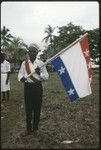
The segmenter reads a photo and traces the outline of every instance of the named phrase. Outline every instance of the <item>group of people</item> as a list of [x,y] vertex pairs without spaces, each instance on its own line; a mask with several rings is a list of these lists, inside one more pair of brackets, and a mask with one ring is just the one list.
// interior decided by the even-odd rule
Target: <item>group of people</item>
[[[18,81],[21,81],[24,85],[24,96],[25,104],[26,122],[26,129],[22,134],[22,136],[31,135],[37,135],[38,133],[40,117],[41,109],[42,105],[43,89],[42,85],[42,81],[48,80],[49,76],[49,75],[45,65],[44,67],[44,62],[41,60],[36,58],[39,51],[39,47],[37,44],[33,43],[29,45],[27,54],[28,56],[22,63],[20,69],[18,73]],[[5,58],[2,57],[1,66],[1,91],[3,95],[3,100],[5,100],[5,94],[4,94],[7,90],[7,98],[9,101],[9,95],[10,87],[9,80],[10,66],[9,62],[6,61]],[[6,67],[3,66],[5,65]],[[2,55],[3,57],[3,54]]]

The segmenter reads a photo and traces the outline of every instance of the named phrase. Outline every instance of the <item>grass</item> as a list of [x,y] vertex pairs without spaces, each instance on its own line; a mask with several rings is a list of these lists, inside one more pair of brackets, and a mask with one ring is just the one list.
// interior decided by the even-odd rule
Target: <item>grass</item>
[[[50,73],[50,79],[47,81],[43,83],[44,92],[43,99],[41,115],[39,129],[39,136],[37,137],[30,136],[22,138],[21,139],[20,134],[25,128],[25,113],[24,108],[21,108],[22,103],[24,106],[23,89],[23,84],[17,81],[17,74],[11,74],[11,97],[9,102],[5,102],[4,104],[4,108],[2,108],[1,112],[1,116],[4,117],[1,121],[1,145],[2,149],[8,148],[11,149],[15,149],[20,148],[29,149],[33,148],[34,149],[38,148],[41,149],[50,149],[48,148],[56,149],[54,148],[63,149],[69,149],[84,148],[82,149],[90,148],[88,149],[94,148],[98,148],[99,146],[99,74],[96,70],[93,74],[92,91],[92,95],[86,97],[79,100],[75,102],[70,102],[68,97],[64,90],[64,89],[59,78],[56,73]],[[63,144],[62,142],[66,140],[70,140],[74,143],[68,144]]]

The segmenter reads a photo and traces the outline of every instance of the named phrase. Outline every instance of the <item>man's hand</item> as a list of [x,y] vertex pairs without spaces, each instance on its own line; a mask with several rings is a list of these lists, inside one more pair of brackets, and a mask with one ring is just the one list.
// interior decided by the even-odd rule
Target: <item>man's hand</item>
[[40,68],[38,66],[35,70],[35,71],[39,76],[40,74]]
[[23,76],[20,80],[21,82],[25,82],[26,80],[25,76],[24,78]]

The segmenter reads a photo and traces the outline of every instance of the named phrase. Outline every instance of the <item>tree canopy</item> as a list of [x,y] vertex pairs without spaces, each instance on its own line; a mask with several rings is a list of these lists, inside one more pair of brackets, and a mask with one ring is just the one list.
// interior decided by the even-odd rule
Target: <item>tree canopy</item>
[[18,59],[22,59],[25,53],[28,46],[27,47],[27,43],[26,45],[23,40],[19,37],[15,37],[10,34],[10,30],[4,26],[3,27],[1,30],[1,47],[2,51],[6,52],[7,56],[11,59],[11,58],[17,60]]
[[9,32],[11,31],[9,29],[4,26],[3,27],[1,31],[1,47],[2,49],[6,49],[11,42],[12,42],[13,37]]
[[[43,39],[42,41],[45,41],[46,47],[45,45],[44,54],[44,59],[50,58],[51,57],[57,53],[61,50],[69,45],[82,35],[83,35],[86,33],[88,33],[89,44],[90,54],[93,59],[95,62],[95,63],[99,64],[99,28],[91,30],[84,30],[81,26],[72,24],[71,22],[66,25],[62,26],[53,27],[50,25],[48,25],[45,29],[45,34],[47,34]],[[17,59],[22,59],[25,53],[27,48],[28,48],[27,44],[19,37],[15,37],[10,34],[10,30],[4,26],[3,27],[1,30],[1,49],[5,51],[10,54],[11,57]],[[54,35],[54,32],[57,28],[58,30],[58,34]]]
[[[58,36],[54,36],[48,45],[47,50],[46,48],[44,52],[48,55],[47,56],[48,58],[54,55],[61,50],[69,45],[82,35],[85,35],[83,34],[88,33],[89,42],[89,46],[91,57],[92,58],[94,59],[96,63],[99,63],[99,29],[89,30],[85,30],[80,26],[75,25],[70,22],[70,23],[64,26],[58,27],[58,34],[59,34]],[[47,34],[47,38],[50,34],[49,35],[47,31],[48,36]],[[50,28],[52,28],[51,26]]]

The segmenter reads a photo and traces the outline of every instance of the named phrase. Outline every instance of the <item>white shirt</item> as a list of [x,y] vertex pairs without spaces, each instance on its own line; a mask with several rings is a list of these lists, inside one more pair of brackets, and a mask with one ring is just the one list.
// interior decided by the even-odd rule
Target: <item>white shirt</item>
[[1,63],[1,73],[5,73],[10,72],[10,63],[6,60],[5,59],[3,63]]
[[[41,60],[37,59],[32,63],[29,59],[28,61],[30,68],[31,72],[35,71],[35,70],[38,66],[40,69],[40,75],[39,75],[35,72],[33,73],[33,77],[40,81],[44,80],[48,80],[49,76],[49,75],[45,66],[42,65],[44,64]],[[26,71],[25,65],[25,61],[23,61],[20,69],[18,73],[18,80],[19,82],[21,78],[24,77],[26,78],[28,75]],[[29,76],[27,79],[27,82],[33,82],[30,78]],[[42,66],[44,67],[41,67]]]
[[1,92],[5,92],[10,90],[10,82],[9,80],[7,85],[6,83],[7,77],[7,72],[10,72],[10,63],[6,60],[4,60],[1,64]]

